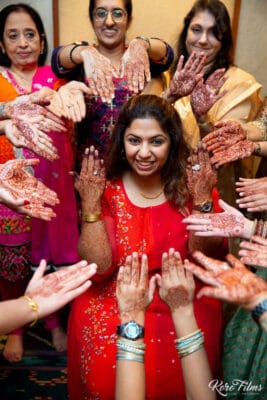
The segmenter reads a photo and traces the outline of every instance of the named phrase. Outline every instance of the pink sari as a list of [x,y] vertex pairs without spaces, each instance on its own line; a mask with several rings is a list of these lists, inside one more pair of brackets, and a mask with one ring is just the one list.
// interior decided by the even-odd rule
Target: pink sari
[[[51,162],[39,156],[40,164],[35,169],[35,176],[51,189],[55,191],[58,195],[60,203],[53,208],[57,216],[48,222],[37,219],[32,219],[32,251],[31,260],[32,264],[39,264],[40,259],[45,259],[49,262],[57,266],[61,265],[72,264],[78,261],[79,257],[77,251],[78,235],[77,211],[73,179],[69,174],[69,171],[73,170],[73,160],[69,133],[58,133],[50,132],[49,136],[53,139],[54,145],[56,146],[60,159]],[[32,84],[32,91],[36,91],[44,87],[54,88],[57,79],[49,66],[39,67],[34,77]]]

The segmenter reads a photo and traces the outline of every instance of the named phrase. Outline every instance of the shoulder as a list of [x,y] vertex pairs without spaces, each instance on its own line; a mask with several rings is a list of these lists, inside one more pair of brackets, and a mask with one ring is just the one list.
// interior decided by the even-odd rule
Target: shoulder
[[255,77],[253,75],[246,71],[240,68],[235,66],[231,66],[225,73],[228,78],[228,82],[231,82],[238,83],[246,81],[252,83],[250,84],[254,84],[256,81]]

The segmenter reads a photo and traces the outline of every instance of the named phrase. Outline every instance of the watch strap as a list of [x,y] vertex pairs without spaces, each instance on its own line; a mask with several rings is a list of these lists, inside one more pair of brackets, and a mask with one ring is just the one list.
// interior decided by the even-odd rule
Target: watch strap
[[266,312],[267,310],[267,299],[265,299],[255,306],[251,313],[254,320],[257,324],[259,324],[259,320],[262,314]]
[[208,213],[212,211],[213,209],[213,202],[211,201],[208,201],[204,202],[200,204],[194,204],[193,209],[198,211],[201,212]]

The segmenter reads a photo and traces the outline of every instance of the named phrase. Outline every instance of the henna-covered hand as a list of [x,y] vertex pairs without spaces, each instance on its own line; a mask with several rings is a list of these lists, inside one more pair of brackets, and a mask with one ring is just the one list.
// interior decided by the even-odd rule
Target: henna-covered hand
[[157,283],[159,287],[159,295],[164,302],[170,307],[171,312],[172,312],[183,307],[192,306],[192,302],[194,297],[195,283],[192,274],[185,271],[182,260],[179,253],[173,249],[169,249],[168,253],[163,253],[162,258],[162,276],[157,276]]
[[194,259],[205,268],[203,268],[187,260],[186,259],[184,264],[186,269],[191,272],[201,280],[212,286],[205,286],[198,292],[197,297],[206,296],[228,301],[247,308],[250,302],[260,293],[267,290],[267,283],[262,279],[247,269],[243,263],[229,253],[226,257],[227,262],[225,262],[210,258],[198,251],[193,254]]
[[214,155],[217,152],[224,151],[229,149],[235,144],[244,141],[246,138],[246,131],[242,127],[242,125],[235,121],[221,121],[223,122],[218,122],[214,124],[215,130],[205,136],[202,140],[206,145],[209,152],[213,152]]
[[220,93],[219,92],[221,88],[227,79],[224,75],[225,69],[218,69],[209,76],[206,81],[200,80],[193,90],[190,97],[190,101],[192,109],[197,118],[201,117],[201,116],[206,114],[213,105],[221,98],[226,94],[225,90]]
[[142,255],[141,262],[139,262],[138,253],[134,252],[131,256],[127,256],[125,266],[121,266],[117,278],[116,295],[121,318],[123,320],[136,320],[139,313],[144,314],[146,308],[152,300],[155,289],[155,277],[151,278],[149,285],[148,282],[148,263],[146,255]]
[[85,85],[84,83],[76,81],[72,81],[68,83],[60,87],[60,88],[57,92],[60,98],[63,111],[65,117],[75,122],[79,122],[85,117],[86,113],[85,95],[92,96],[92,89]]
[[56,311],[72,300],[86,291],[91,285],[90,279],[95,273],[97,268],[96,264],[89,264],[84,260],[70,266],[61,269],[50,274],[44,276],[46,269],[46,262],[42,260],[29,283],[27,288],[25,294],[34,300],[38,305],[38,314],[40,318],[42,318]]
[[57,150],[53,143],[52,139],[45,133],[41,130],[37,128],[35,124],[29,123],[24,120],[12,119],[14,120],[7,120],[5,124],[5,133],[7,138],[11,143],[17,147],[24,147],[45,158],[51,161],[58,159],[58,155]]
[[241,260],[244,264],[251,265],[255,265],[260,267],[267,268],[267,239],[260,236],[252,236],[251,240],[249,241],[242,241],[240,244],[240,249],[238,254],[239,254]]
[[187,177],[187,184],[189,192],[195,204],[200,204],[212,199],[212,190],[217,182],[217,171],[212,167],[207,149],[202,143],[199,143],[193,151],[190,157],[188,158],[186,171]]
[[220,151],[216,151],[211,158],[211,162],[217,169],[221,166],[234,161],[248,157],[249,157],[253,154],[254,150],[254,143],[250,141],[246,140],[237,143],[233,145],[228,149],[227,149]]
[[75,188],[79,193],[83,203],[91,203],[93,209],[98,206],[104,191],[106,181],[105,178],[105,173],[104,162],[99,156],[98,150],[95,150],[94,146],[91,146],[90,149],[86,148],[84,153],[80,175],[73,173],[72,174],[74,177],[74,184]]
[[92,46],[88,46],[87,48],[81,51],[81,55],[83,62],[86,80],[89,87],[92,91],[94,96],[100,96],[103,102],[111,102],[114,97],[114,85],[112,80],[113,76],[117,77],[118,74],[114,66],[113,66],[108,58],[100,54],[97,49]]
[[[9,119],[21,120],[29,124],[33,124],[39,129],[45,132],[51,132],[49,131],[60,132],[65,132],[66,128],[64,123],[59,116],[63,115],[59,112],[58,114],[48,109],[50,103],[53,98],[57,93],[51,89],[43,88],[38,92],[27,95],[20,96],[6,105],[5,108],[6,113]],[[44,90],[43,89],[48,89],[48,91]]]
[[206,57],[203,53],[192,52],[192,53],[183,67],[184,57],[185,56],[181,55],[178,62],[176,71],[170,83],[169,88],[165,91],[164,98],[170,102],[174,102],[180,98],[189,95],[193,90],[197,84],[202,78],[201,72],[204,66]]
[[39,163],[39,159],[30,159],[26,160],[12,160],[0,165],[0,199],[9,207],[20,213],[30,216],[46,220],[50,220],[56,215],[51,208],[45,206],[45,204],[53,206],[59,203],[56,193],[48,188],[28,172],[26,171],[26,167],[34,166]]
[[267,211],[267,177],[260,178],[256,179],[248,179],[240,177],[236,184],[237,188],[236,189],[240,197],[236,202],[241,209],[246,208],[250,212],[256,212]]
[[121,61],[121,77],[126,76],[129,88],[129,89],[135,93],[138,93],[143,90],[146,82],[150,81],[151,77],[150,72],[149,59],[147,49],[147,44],[144,40],[135,38],[129,44],[128,48],[124,54]]
[[214,125],[216,130],[210,133],[201,140],[207,145],[208,151],[213,153],[211,159],[211,163],[217,168],[223,165],[236,160],[241,159],[248,157],[252,154],[254,150],[254,146],[253,142],[246,140],[246,132],[238,122],[232,121],[228,121],[224,122],[219,122]]
[[198,236],[209,237],[238,237],[248,239],[252,236],[253,228],[253,222],[245,218],[243,214],[233,207],[229,206],[228,204],[221,200],[219,200],[219,206],[225,211],[221,213],[193,214],[183,219],[183,222],[187,224],[187,229],[194,232],[194,234]]

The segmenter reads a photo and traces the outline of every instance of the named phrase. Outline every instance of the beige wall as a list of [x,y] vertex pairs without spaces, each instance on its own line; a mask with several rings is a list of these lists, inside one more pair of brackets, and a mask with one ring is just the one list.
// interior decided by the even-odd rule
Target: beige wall
[[[267,76],[266,72],[267,44],[267,26],[266,22],[267,12],[267,0],[241,0],[241,7],[236,55],[235,61],[237,65],[252,73],[258,81],[263,84],[263,94],[267,95]],[[128,40],[138,35],[162,37],[172,45],[174,45],[179,32],[182,26],[184,16],[189,10],[195,0],[133,0],[133,21],[128,33]],[[74,41],[83,39],[92,42],[94,35],[89,23],[88,12],[89,0],[58,0],[59,8],[59,40],[61,44],[66,44]],[[232,18],[235,0],[224,0]]]
[[237,41],[236,54],[235,61],[237,65],[254,75],[263,86],[261,93],[263,96],[267,96],[267,75],[266,71],[267,65],[267,26],[266,22],[267,18],[267,0],[242,0]]
[[[133,19],[132,24],[128,32],[128,38],[130,39],[138,35],[151,36],[156,36],[161,37],[173,45],[182,26],[182,22],[185,15],[190,9],[195,0],[133,0]],[[92,41],[94,35],[89,23],[88,12],[89,0],[58,0],[59,6],[59,39],[61,44],[65,44],[74,41],[82,39]],[[230,15],[234,14],[233,13],[234,0],[225,0],[224,2],[228,8]]]

